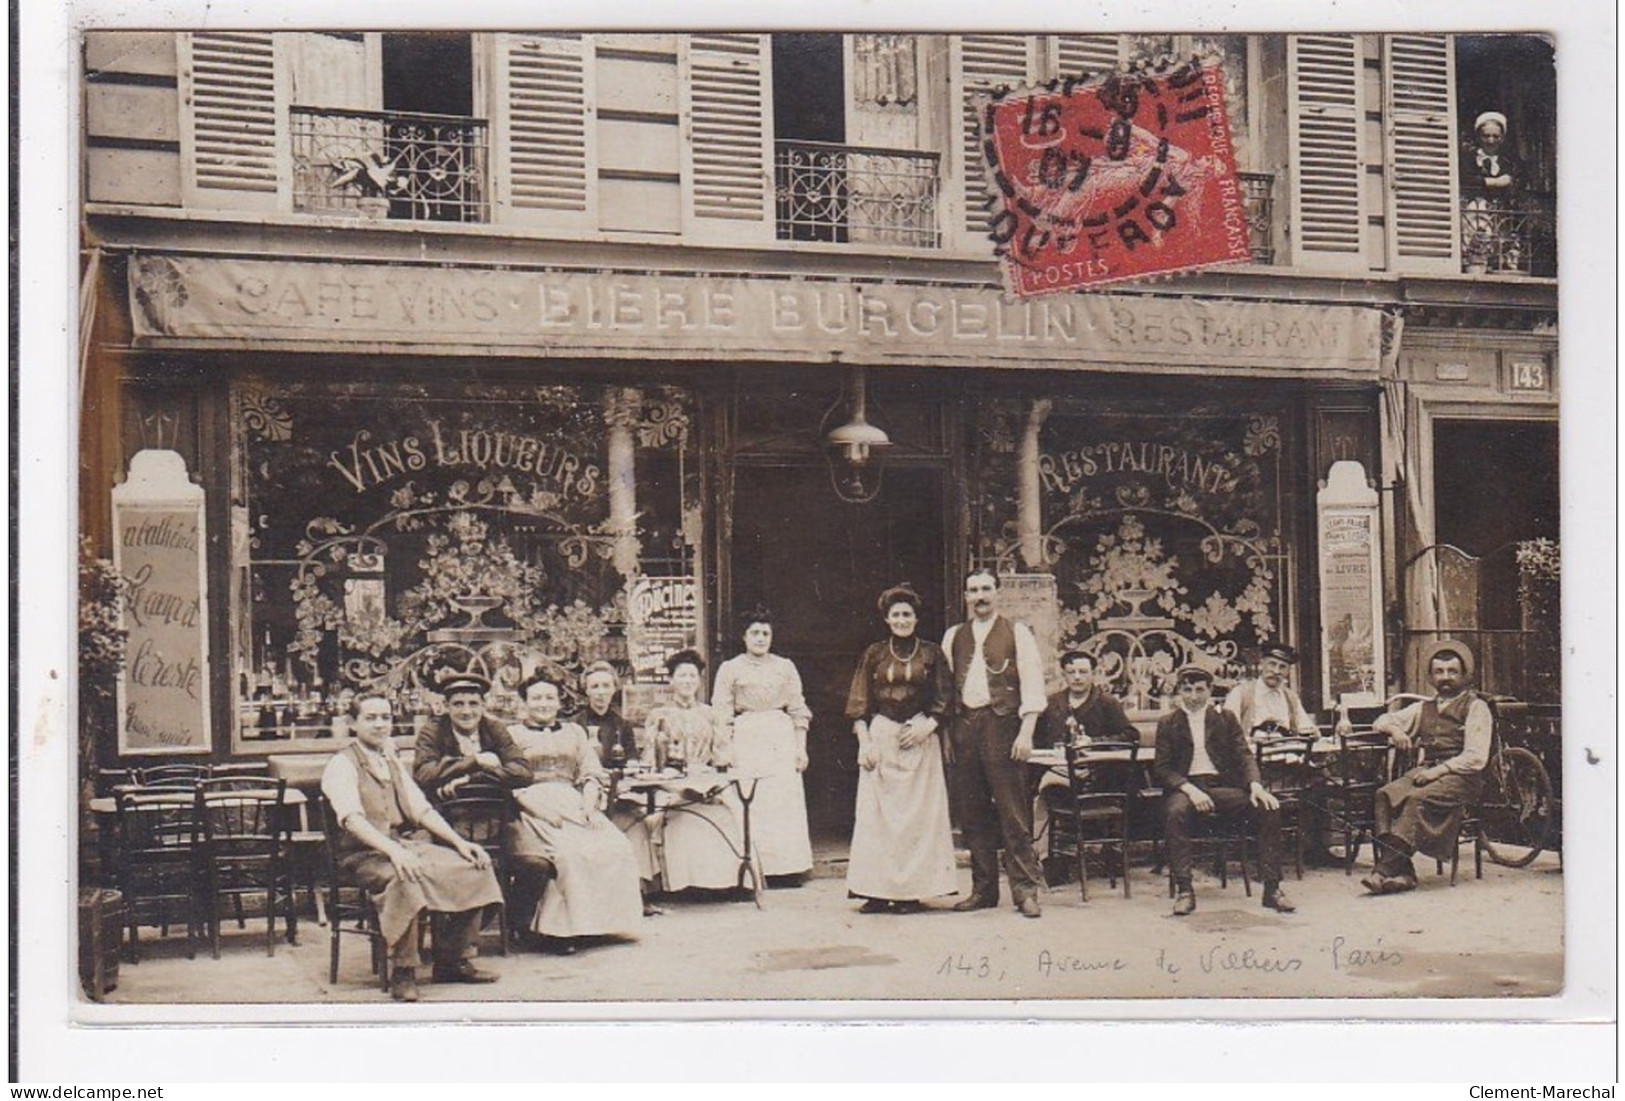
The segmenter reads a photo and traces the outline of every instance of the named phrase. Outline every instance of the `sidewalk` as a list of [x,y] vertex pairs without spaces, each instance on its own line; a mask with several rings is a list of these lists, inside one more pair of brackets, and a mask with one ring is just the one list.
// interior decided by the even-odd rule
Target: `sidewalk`
[[[1091,902],[1081,903],[1076,883],[1048,891],[1041,920],[1023,919],[1008,904],[974,913],[953,913],[947,898],[916,915],[859,915],[839,878],[842,854],[825,854],[816,877],[800,888],[767,891],[760,911],[748,901],[670,901],[663,915],[646,919],[640,940],[587,945],[571,957],[516,951],[499,958],[493,935],[484,939],[481,964],[502,975],[492,986],[423,986],[424,1003],[515,1002],[515,1017],[546,1016],[534,1003],[748,999],[973,1000],[1197,997],[1336,998],[1541,996],[1558,992],[1563,978],[1563,877],[1553,854],[1522,870],[1486,864],[1483,881],[1472,879],[1471,853],[1464,851],[1459,885],[1453,889],[1426,864],[1418,892],[1372,899],[1339,870],[1307,870],[1303,882],[1287,881],[1299,912],[1284,916],[1259,906],[1260,887],[1247,899],[1238,877],[1222,890],[1215,879],[1197,879],[1199,909],[1189,918],[1171,918],[1165,879],[1137,866],[1130,899],[1091,879]],[[329,930],[302,920],[298,946],[279,943],[274,959],[264,956],[263,924],[252,918],[246,931],[228,924],[221,960],[185,958],[183,938],[143,929],[144,962],[123,965],[109,1005],[184,1003],[390,1003],[369,977],[365,941],[345,936],[338,985],[327,984]]]

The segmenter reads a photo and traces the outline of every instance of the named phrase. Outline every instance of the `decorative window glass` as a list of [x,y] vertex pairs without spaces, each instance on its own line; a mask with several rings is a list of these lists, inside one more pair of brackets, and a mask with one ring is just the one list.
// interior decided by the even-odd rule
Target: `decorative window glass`
[[[1222,684],[1241,676],[1245,650],[1282,632],[1288,553],[1282,538],[1282,418],[1277,412],[1230,413],[1207,407],[1172,413],[1099,413],[1058,405],[1041,426],[1038,458],[1044,568],[1054,571],[1060,604],[1059,643],[1095,653],[1099,670],[1130,709],[1149,712],[1165,708],[1175,670],[1190,661],[1209,667]],[[1027,403],[1000,401],[982,428],[984,491],[982,558],[1008,573],[1022,570],[1014,494],[1007,487],[1018,485],[1018,445],[1029,414]]]
[[245,377],[232,388],[235,455],[233,661],[239,705],[237,738],[242,749],[276,749],[344,733],[341,694],[363,686],[383,686],[396,697],[398,722],[423,722],[437,701],[427,689],[440,666],[473,667],[494,680],[491,706],[500,716],[516,713],[519,680],[541,667],[571,682],[584,664],[598,659],[627,666],[627,593],[643,573],[692,578],[699,543],[697,466],[690,400],[678,390],[518,384],[284,383]]

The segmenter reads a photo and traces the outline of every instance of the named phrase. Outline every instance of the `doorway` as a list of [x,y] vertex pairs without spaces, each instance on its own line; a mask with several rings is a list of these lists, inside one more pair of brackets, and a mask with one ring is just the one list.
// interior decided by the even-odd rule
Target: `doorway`
[[944,603],[946,484],[940,467],[889,468],[880,497],[865,505],[844,504],[833,494],[827,469],[821,465],[737,467],[733,513],[731,612],[724,621],[719,657],[732,656],[743,648],[735,630],[738,614],[761,603],[773,612],[775,623],[774,651],[796,663],[813,718],[808,737],[809,766],[805,778],[810,825],[815,842],[846,842],[850,837],[857,780],[856,745],[843,711],[853,672],[865,646],[887,636],[875,602],[887,585],[911,581],[927,603],[920,620],[920,636],[936,642],[954,616]]

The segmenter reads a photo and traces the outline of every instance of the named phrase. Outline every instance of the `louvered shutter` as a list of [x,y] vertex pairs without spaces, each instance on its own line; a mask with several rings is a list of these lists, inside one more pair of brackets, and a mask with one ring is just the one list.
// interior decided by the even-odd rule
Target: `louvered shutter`
[[680,66],[682,142],[682,187],[686,234],[697,239],[717,241],[765,241],[773,239],[771,95],[771,56],[768,36],[753,34],[691,34],[680,38]]
[[597,230],[597,162],[594,87],[594,44],[590,35],[506,33],[494,34],[492,157],[496,222]]
[[1041,41],[1031,36],[967,34],[951,38],[951,70],[956,81],[953,93],[961,114],[961,140],[959,144],[959,210],[956,222],[963,235],[960,245],[967,250],[989,252],[992,247],[987,237],[992,189],[987,177],[981,137],[978,95],[1000,86],[1024,86],[1040,79],[1038,51]]
[[1457,152],[1452,39],[1447,35],[1392,35],[1385,38],[1386,158],[1390,180],[1390,212],[1392,268],[1408,271],[1460,271],[1460,218],[1457,197]]
[[1363,118],[1358,40],[1352,35],[1289,35],[1289,98],[1291,158],[1295,177],[1292,193],[1291,228],[1294,264],[1307,267],[1361,267],[1362,238],[1360,126]]
[[1053,56],[1053,75],[1062,78],[1084,76],[1091,84],[1116,71],[1121,66],[1123,55],[1123,39],[1118,35],[1096,34],[1092,35],[1056,35],[1051,40],[1051,52]]
[[274,36],[270,32],[182,32],[178,39],[182,123],[183,199],[185,206],[237,210],[278,210],[288,156],[284,104],[278,94],[279,80]]

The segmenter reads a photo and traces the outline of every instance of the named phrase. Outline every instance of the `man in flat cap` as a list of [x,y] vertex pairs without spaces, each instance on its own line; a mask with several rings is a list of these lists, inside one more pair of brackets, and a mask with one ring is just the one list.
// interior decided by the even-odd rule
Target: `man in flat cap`
[[1318,736],[1318,728],[1313,716],[1306,711],[1297,693],[1287,682],[1289,671],[1298,659],[1297,651],[1290,645],[1275,640],[1261,645],[1258,676],[1238,682],[1224,698],[1223,708],[1235,716],[1242,730],[1251,739],[1266,733],[1278,733]]
[[1176,889],[1173,916],[1186,916],[1197,908],[1192,882],[1192,831],[1199,819],[1209,815],[1251,815],[1256,822],[1261,870],[1264,878],[1263,906],[1287,914],[1296,908],[1281,887],[1281,836],[1278,801],[1261,783],[1256,761],[1234,715],[1211,704],[1212,672],[1197,665],[1185,665],[1177,675],[1177,708],[1158,719],[1153,773],[1166,792],[1164,834],[1169,865]]
[[1473,675],[1474,661],[1471,649],[1460,641],[1443,640],[1431,646],[1426,667],[1437,695],[1375,719],[1373,730],[1386,734],[1399,751],[1416,750],[1417,765],[1377,791],[1375,798],[1376,869],[1360,882],[1371,894],[1390,894],[1414,889],[1418,885],[1411,856],[1418,851],[1441,860],[1450,858],[1465,806],[1477,801],[1491,746],[1494,717],[1487,703],[1467,686]]
[[438,677],[435,688],[445,700],[446,713],[427,726],[416,738],[413,778],[435,803],[451,797],[475,779],[509,789],[530,785],[534,773],[523,752],[501,724],[485,715],[485,697],[491,683],[476,673],[450,671]]

